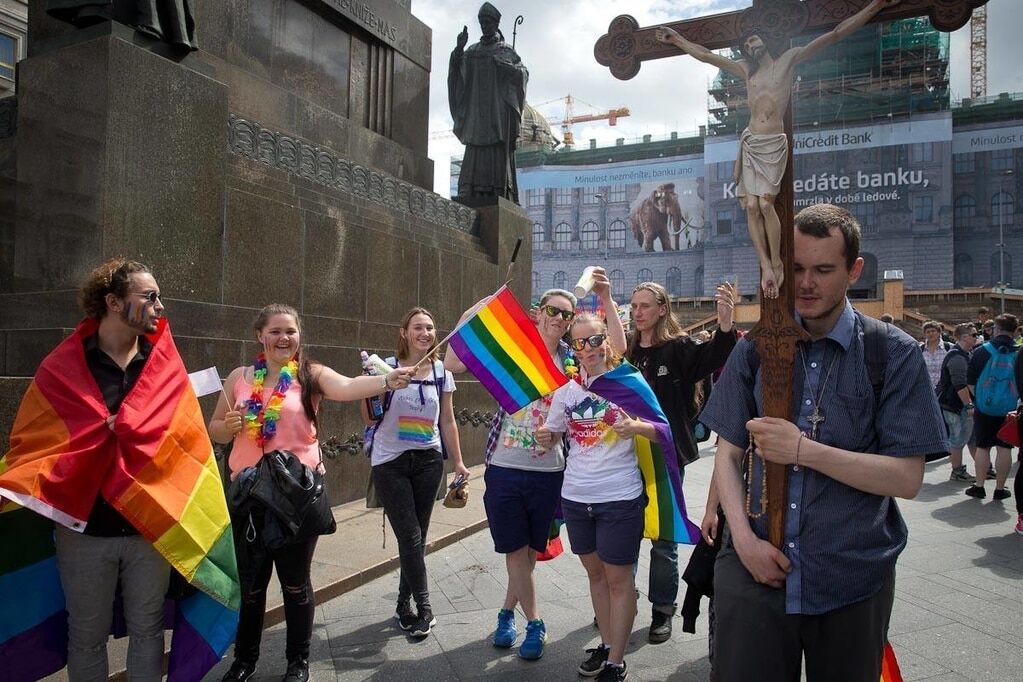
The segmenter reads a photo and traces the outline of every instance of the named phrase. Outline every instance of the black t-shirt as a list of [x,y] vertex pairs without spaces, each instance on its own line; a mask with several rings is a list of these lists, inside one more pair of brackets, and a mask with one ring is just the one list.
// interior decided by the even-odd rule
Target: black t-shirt
[[737,340],[735,329],[728,332],[716,331],[710,341],[699,345],[688,336],[673,339],[660,346],[643,348],[637,345],[629,354],[629,361],[641,371],[654,392],[670,424],[680,464],[684,466],[698,458],[698,449],[692,430],[696,416],[693,403],[695,386],[724,365]]
[[[99,388],[107,408],[111,414],[116,414],[125,397],[137,381],[151,350],[151,345],[143,335],[139,337],[138,352],[132,359],[124,371],[109,355],[99,348],[95,334],[85,340],[84,345],[86,363]],[[98,493],[89,517],[84,534],[92,536],[113,537],[137,535],[138,531]]]

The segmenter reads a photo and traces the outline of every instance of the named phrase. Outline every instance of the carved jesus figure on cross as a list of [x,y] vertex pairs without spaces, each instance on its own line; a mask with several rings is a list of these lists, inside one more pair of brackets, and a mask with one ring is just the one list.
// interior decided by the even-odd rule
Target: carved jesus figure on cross
[[745,58],[734,60],[717,54],[684,38],[671,28],[659,27],[656,31],[657,41],[677,47],[697,59],[743,78],[746,83],[751,116],[748,126],[741,135],[734,177],[737,184],[736,196],[747,215],[749,233],[757,253],[762,273],[761,284],[764,296],[777,299],[784,280],[785,269],[781,254],[781,226],[775,203],[786,167],[789,147],[784,121],[788,109],[797,65],[861,28],[882,9],[897,4],[901,0],[873,0],[869,5],[804,46],[790,48],[777,57],[771,54],[760,34],[752,33],[743,40],[740,48]]

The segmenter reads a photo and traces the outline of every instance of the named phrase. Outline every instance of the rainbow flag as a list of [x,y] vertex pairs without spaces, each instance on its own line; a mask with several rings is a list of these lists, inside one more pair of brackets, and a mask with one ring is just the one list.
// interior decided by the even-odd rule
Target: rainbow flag
[[506,285],[500,288],[483,308],[456,328],[449,337],[450,346],[470,371],[493,396],[506,412],[513,414],[535,400],[555,390],[567,382],[567,378],[554,362],[537,330]]
[[880,682],[903,682],[903,677],[893,649],[890,642],[886,642],[883,652]]
[[[51,521],[82,532],[97,494],[102,494],[197,591],[175,604],[169,680],[196,680],[217,663],[233,639],[237,625],[240,594],[231,528],[223,488],[201,411],[165,319],[148,339],[153,345],[140,377],[123,402],[110,429],[106,423],[109,413],[85,361],[83,341],[95,332],[99,323],[88,319],[44,359],[22,401],[11,434],[11,449],[0,462],[0,500],[11,500],[21,507],[4,506],[0,521],[0,599],[6,615],[0,617],[0,669],[12,672],[13,679],[34,679],[62,668],[66,654],[64,598],[56,572]],[[7,609],[26,593],[38,602],[30,609]]]
[[700,530],[687,516],[677,456],[669,424],[652,390],[640,372],[629,363],[624,362],[616,368],[596,378],[589,386],[590,391],[612,402],[631,416],[652,423],[657,431],[657,441],[652,441],[643,437],[635,437],[635,447],[648,501],[645,513],[644,537],[695,545],[700,539]]

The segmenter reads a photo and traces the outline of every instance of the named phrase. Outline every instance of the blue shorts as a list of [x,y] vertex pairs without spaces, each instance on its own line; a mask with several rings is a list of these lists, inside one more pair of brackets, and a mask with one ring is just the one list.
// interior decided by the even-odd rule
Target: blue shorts
[[578,556],[595,552],[604,563],[615,565],[631,565],[637,562],[644,528],[645,494],[640,494],[637,498],[630,500],[588,504],[562,499],[562,509],[568,531],[572,552]]
[[964,409],[957,413],[943,408],[942,411],[944,420],[948,430],[951,449],[954,451],[961,450],[963,446],[970,442],[973,431],[973,423],[967,411]]
[[484,477],[486,488],[484,495],[484,504],[496,552],[503,554],[511,553],[527,545],[539,553],[545,551],[557,504],[559,500],[564,471],[531,471],[488,465]]

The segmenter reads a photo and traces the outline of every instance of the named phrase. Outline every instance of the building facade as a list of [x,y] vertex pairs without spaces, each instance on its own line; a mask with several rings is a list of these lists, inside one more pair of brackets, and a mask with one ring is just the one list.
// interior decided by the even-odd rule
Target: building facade
[[[973,286],[1023,288],[1023,251],[1023,221],[1019,217],[1023,167],[1023,95],[1006,94],[950,105],[948,86],[948,36],[933,30],[925,19],[866,27],[802,68],[793,94],[795,208],[827,201],[848,208],[862,223],[864,272],[849,294],[863,299],[877,296],[885,270],[902,270],[907,289],[942,289]],[[736,198],[733,174],[739,136],[749,117],[744,84],[722,72],[709,89],[709,120],[699,135],[638,142],[610,147],[562,150],[533,145],[518,154],[520,198],[533,225],[533,296],[551,287],[572,286],[585,265],[603,265],[610,274],[618,297],[627,296],[638,281],[661,281],[675,297],[709,296],[721,280],[738,280],[743,295],[756,295],[760,272],[743,211]],[[651,209],[662,212],[650,229]],[[653,240],[644,239],[648,231],[660,233]]]

